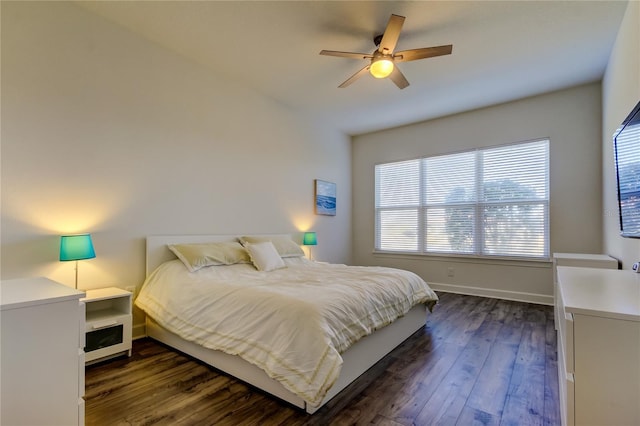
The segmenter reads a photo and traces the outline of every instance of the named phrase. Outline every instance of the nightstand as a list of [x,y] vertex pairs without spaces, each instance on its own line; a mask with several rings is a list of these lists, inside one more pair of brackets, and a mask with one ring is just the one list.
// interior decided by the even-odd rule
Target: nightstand
[[85,303],[86,312],[85,325],[85,360],[87,364],[107,359],[124,354],[131,356],[132,340],[132,293],[115,287],[109,287],[100,289],[87,290],[85,298],[80,300]]

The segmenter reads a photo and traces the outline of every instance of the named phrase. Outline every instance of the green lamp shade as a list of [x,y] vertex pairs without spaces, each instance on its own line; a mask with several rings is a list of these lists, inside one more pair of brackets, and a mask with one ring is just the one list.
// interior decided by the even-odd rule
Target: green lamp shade
[[68,261],[88,259],[94,258],[96,257],[90,234],[61,236],[60,243],[60,261]]
[[303,245],[317,245],[317,239],[316,232],[305,232],[303,238]]

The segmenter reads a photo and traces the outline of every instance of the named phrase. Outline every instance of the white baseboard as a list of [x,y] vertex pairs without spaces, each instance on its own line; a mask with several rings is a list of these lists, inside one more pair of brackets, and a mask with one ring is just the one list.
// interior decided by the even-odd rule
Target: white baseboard
[[429,282],[429,286],[436,291],[493,298],[531,303],[554,306],[554,299],[553,295],[536,294],[532,293],[518,292],[487,288],[483,288],[468,286]]
[[134,340],[146,337],[146,328],[144,323],[140,324],[137,324],[133,325],[132,335],[132,339]]

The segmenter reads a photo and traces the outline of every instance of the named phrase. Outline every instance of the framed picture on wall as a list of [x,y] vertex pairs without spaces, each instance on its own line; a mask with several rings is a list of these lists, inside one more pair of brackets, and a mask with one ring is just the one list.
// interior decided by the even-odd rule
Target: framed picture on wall
[[316,179],[315,184],[314,198],[315,202],[315,213],[318,215],[323,215],[336,216],[336,184],[334,183]]

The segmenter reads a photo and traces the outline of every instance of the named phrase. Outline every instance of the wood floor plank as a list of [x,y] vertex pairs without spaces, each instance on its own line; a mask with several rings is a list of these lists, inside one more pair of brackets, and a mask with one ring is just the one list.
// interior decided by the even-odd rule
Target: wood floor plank
[[[449,343],[444,343],[434,348],[431,353],[424,357],[416,356],[408,368],[395,375],[404,378],[406,385],[395,394],[393,403],[388,404],[383,411],[384,415],[398,422],[407,422],[415,418],[423,408],[427,401],[440,389],[440,385],[458,358],[462,350],[460,346]],[[405,374],[408,369],[412,374]]]
[[[381,399],[387,401],[376,412],[380,415],[395,422],[405,424],[411,424],[433,392],[433,390],[428,388],[424,379],[424,375],[418,375],[411,377],[405,377],[394,375],[390,375],[381,379],[380,387],[376,393],[366,390],[366,396],[372,399]],[[434,376],[433,376],[438,382],[443,379]],[[393,379],[392,386],[389,386],[392,378]]]
[[521,307],[512,302],[504,301],[499,301],[496,306],[501,308],[503,316],[499,319],[503,322],[495,341],[491,346],[489,354],[465,405],[472,409],[475,417],[475,413],[485,413],[500,418],[508,390],[521,338],[522,324],[521,315],[514,311],[522,311]]
[[552,310],[546,310],[546,322],[545,350],[546,360],[545,365],[544,408],[544,415],[543,413],[544,424],[548,426],[557,425],[561,423],[559,412],[559,394],[557,354],[556,348],[557,344],[557,338],[554,323],[554,316]]
[[425,425],[440,424],[455,425],[539,424],[554,425],[559,423],[556,343],[552,308],[545,306],[442,293],[440,303],[428,317],[427,325],[384,358],[317,412],[310,415],[183,354],[149,339],[135,340],[133,355],[90,366],[86,370],[86,425],[268,425]]
[[543,310],[534,306],[527,310],[523,333],[517,356],[501,421],[502,425],[542,425],[544,421],[544,404],[546,365],[546,316]]
[[[437,392],[428,400],[425,406],[416,419],[417,424],[451,425],[456,423],[479,376],[502,324],[497,316],[493,314],[497,299],[491,299],[490,310],[482,317],[473,312],[469,315],[471,319],[470,326],[465,330],[465,334],[470,336],[466,346],[438,388]],[[473,323],[480,322],[479,327],[474,328]]]
[[[101,404],[87,407],[87,417],[91,418],[92,410],[98,408],[104,412],[116,409],[126,403],[129,408],[129,414],[138,411],[145,411],[154,400],[176,394],[177,388],[173,383],[177,380],[189,380],[195,375],[195,380],[200,381],[204,379],[200,373],[205,371],[203,366],[194,368],[188,361],[174,364],[171,368],[160,371],[152,369],[153,373],[149,374],[144,373],[136,377],[140,377],[137,381],[132,383],[130,379],[126,379],[127,383],[124,383],[125,378],[113,379],[114,387],[109,392],[101,394],[96,400],[103,400]],[[140,395],[134,401],[124,401],[128,394]],[[92,394],[87,391],[86,396],[87,400],[92,400]],[[220,377],[220,379],[228,382],[228,378]]]
[[461,426],[496,426],[500,425],[500,416],[493,415],[481,410],[473,408],[467,405],[463,409],[455,424]]
[[371,423],[372,425],[383,426],[403,426],[403,423],[399,423],[380,415],[379,415],[375,417]]
[[[496,304],[497,299],[492,299],[476,297],[470,300],[476,300],[477,302],[472,310],[466,310],[451,316],[451,326],[439,327],[442,329],[448,329],[449,333],[444,338],[445,341],[461,345],[465,345],[470,341],[482,324],[487,316]],[[442,335],[441,329],[435,329],[436,339]]]
[[[441,321],[437,316],[429,322],[438,331],[436,339],[428,342],[435,342],[424,352],[415,355],[410,352],[403,354],[401,364],[410,363],[402,370],[390,368],[389,370],[408,378],[407,384],[395,394],[393,403],[388,404],[381,414],[398,422],[408,422],[417,417],[424,406],[437,390],[441,389],[440,385],[458,358],[465,345],[466,339],[473,335],[481,325],[481,320],[491,313],[485,306],[496,304],[495,299],[467,298],[463,306],[458,306],[458,310],[450,312],[445,321]],[[414,347],[421,348],[420,344]]]

